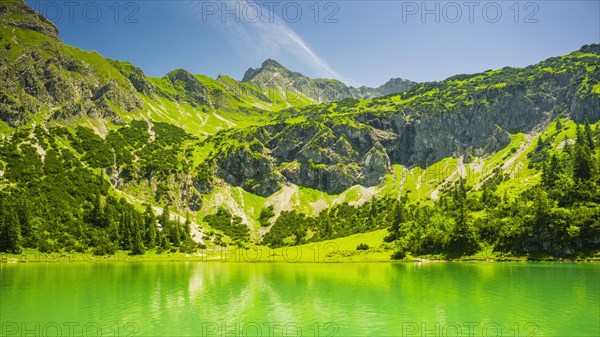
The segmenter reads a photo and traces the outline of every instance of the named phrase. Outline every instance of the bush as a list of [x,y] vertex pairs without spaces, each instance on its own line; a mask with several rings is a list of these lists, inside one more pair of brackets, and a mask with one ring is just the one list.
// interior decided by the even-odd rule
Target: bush
[[406,253],[404,251],[398,250],[391,255],[391,259],[396,260],[400,260],[405,258],[406,257]]
[[369,246],[368,245],[364,243],[360,243],[356,248],[356,250],[368,250],[369,248]]
[[267,207],[262,209],[259,218],[259,223],[260,223],[262,227],[267,227],[270,225],[269,220],[271,218],[275,215],[273,206],[271,205]]

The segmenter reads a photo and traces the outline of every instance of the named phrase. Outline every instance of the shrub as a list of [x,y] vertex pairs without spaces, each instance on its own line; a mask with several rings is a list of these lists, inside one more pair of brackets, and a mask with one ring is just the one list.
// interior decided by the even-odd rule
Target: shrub
[[360,243],[356,248],[356,250],[368,250],[369,248],[369,246],[368,245],[364,243]]

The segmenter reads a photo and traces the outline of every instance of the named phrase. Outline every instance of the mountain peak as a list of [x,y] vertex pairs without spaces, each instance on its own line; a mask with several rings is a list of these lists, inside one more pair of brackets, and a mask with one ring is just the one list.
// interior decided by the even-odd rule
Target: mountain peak
[[275,60],[270,58],[267,58],[262,64],[261,68],[266,68],[270,67],[279,68],[284,68],[282,65]]
[[256,69],[250,68],[246,71],[243,77],[242,82],[250,82],[260,74],[263,73],[268,73],[282,71],[287,71],[289,70],[273,59],[269,58],[262,63],[261,67]]
[[42,15],[37,12],[22,0],[6,1],[4,0],[0,2],[0,21],[19,28],[33,30],[52,37],[58,40],[59,38],[58,28],[52,22]]
[[600,54],[600,44],[593,44],[587,45],[587,44],[583,46],[582,46],[579,51],[583,53],[598,54]]
[[326,79],[312,79],[300,73],[288,69],[273,59],[268,58],[262,63],[261,67],[256,69],[250,68],[246,71],[241,82],[247,82],[262,88],[277,88],[283,93],[290,91],[299,93],[317,102],[324,102],[335,101],[350,97],[359,98],[369,98],[388,95],[394,93],[398,93],[408,90],[417,83],[411,81],[399,78],[393,78],[383,85],[377,88],[373,88],[363,87],[359,88],[349,87],[338,80]]

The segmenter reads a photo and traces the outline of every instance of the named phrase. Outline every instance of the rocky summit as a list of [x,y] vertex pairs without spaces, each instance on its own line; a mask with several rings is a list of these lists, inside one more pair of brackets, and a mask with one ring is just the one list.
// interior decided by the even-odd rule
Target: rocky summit
[[267,90],[276,90],[281,92],[292,91],[301,94],[310,98],[316,102],[330,102],[342,100],[346,98],[362,98],[364,99],[377,97],[406,91],[418,83],[399,78],[394,78],[377,88],[371,88],[363,86],[358,88],[346,85],[339,80],[329,79],[311,79],[297,72],[294,72],[284,67],[276,61],[268,58],[258,69],[249,68],[244,75],[242,81],[250,83]]

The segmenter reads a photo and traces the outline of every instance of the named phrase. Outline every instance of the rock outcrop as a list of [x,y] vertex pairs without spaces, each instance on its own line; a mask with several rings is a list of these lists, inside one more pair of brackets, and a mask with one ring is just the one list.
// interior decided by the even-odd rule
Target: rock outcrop
[[24,29],[36,31],[49,36],[59,41],[59,35],[58,30],[54,24],[49,20],[29,6],[22,0],[5,0],[0,3],[0,21],[10,25]]
[[371,88],[363,86],[358,88],[346,85],[340,81],[332,79],[311,79],[300,73],[291,71],[272,59],[268,59],[262,63],[260,68],[255,69],[249,68],[243,76],[242,82],[247,82],[255,85],[265,90],[277,90],[285,95],[286,91],[297,93],[310,98],[316,102],[330,102],[342,100],[346,98],[362,98],[366,99],[376,97],[407,91],[418,83],[398,78],[391,79],[383,85],[377,88]]
[[[463,157],[469,160],[471,156],[482,156],[502,149],[510,143],[510,134],[531,132],[546,125],[558,116],[567,116],[579,122],[587,120],[594,122],[600,119],[600,94],[594,88],[600,87],[600,69],[583,65],[581,61],[597,63],[600,56],[598,45],[582,47],[580,53],[547,60],[537,65],[521,69],[505,68],[495,74],[458,75],[443,82],[422,84],[396,98],[373,99],[368,110],[357,113],[357,102],[338,104],[335,113],[342,117],[332,117],[328,109],[316,114],[311,106],[304,112],[309,121],[300,123],[267,125],[252,131],[263,150],[259,160],[238,160],[232,153],[217,151],[218,162],[234,168],[225,179],[234,185],[245,186],[246,179],[251,178],[253,184],[261,185],[262,177],[269,177],[271,186],[278,187],[287,182],[310,187],[333,193],[338,193],[355,184],[370,186],[377,185],[394,164],[425,167],[447,157]],[[245,79],[251,81],[274,69],[280,74],[285,74],[286,70],[272,60],[264,64],[263,69],[249,71]],[[238,181],[231,172],[261,172],[237,176],[243,178]],[[242,143],[253,137],[246,135],[237,142]],[[235,142],[236,136],[231,134],[229,140]],[[266,189],[262,192],[271,193],[276,189]]]

